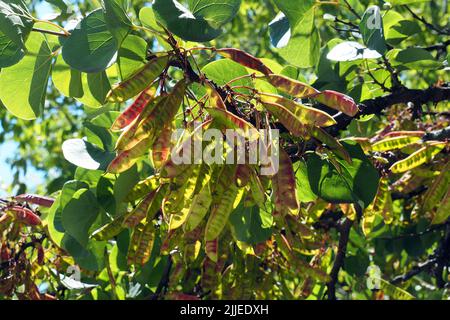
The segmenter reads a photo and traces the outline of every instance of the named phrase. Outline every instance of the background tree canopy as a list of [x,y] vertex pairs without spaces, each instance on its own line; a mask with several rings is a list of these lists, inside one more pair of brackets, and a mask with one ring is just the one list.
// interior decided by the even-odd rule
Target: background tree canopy
[[[156,0],[152,1],[104,0],[48,0],[44,1],[0,0],[0,149],[7,162],[0,167],[10,178],[0,200],[0,299],[366,299],[449,299],[450,259],[449,74],[450,17],[448,1],[406,0],[377,1],[335,0]],[[256,129],[278,129],[280,133],[279,171],[268,176],[261,173],[264,164],[175,164],[174,154],[190,140],[171,141],[173,131],[182,128],[186,139],[201,129],[241,129],[242,135]],[[38,183],[26,177],[30,171],[39,177]]]

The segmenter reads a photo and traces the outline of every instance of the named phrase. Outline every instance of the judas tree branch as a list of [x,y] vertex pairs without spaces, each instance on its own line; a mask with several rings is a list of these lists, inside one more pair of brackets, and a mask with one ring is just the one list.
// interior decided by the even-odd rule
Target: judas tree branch
[[353,225],[353,221],[347,218],[340,226],[338,229],[340,231],[340,235],[337,253],[330,275],[330,280],[327,284],[327,300],[336,300],[336,285],[338,280],[338,276],[339,272],[343,266],[346,254],[346,250],[352,225]]
[[436,103],[450,100],[450,88],[447,83],[445,86],[437,87],[431,87],[425,90],[411,89],[401,89],[388,95],[367,100],[364,101],[358,105],[360,111],[353,117],[343,114],[336,118],[337,124],[329,128],[328,127],[328,132],[336,137],[339,133],[339,132],[346,129],[354,118],[357,118],[363,115],[372,115],[370,114],[380,115],[386,109],[396,104],[405,103],[410,102],[417,106],[429,103]]
[[405,6],[405,7],[411,14],[416,20],[418,20],[424,24],[425,26],[431,30],[433,30],[437,33],[441,35],[450,35],[450,31],[448,28],[444,28],[436,26],[429,22],[424,18],[419,16],[406,5]]

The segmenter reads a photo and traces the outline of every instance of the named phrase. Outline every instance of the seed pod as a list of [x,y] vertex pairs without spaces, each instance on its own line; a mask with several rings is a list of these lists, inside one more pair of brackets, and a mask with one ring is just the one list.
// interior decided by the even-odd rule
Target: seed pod
[[130,149],[119,153],[117,157],[110,163],[107,169],[107,172],[115,174],[119,174],[124,172],[131,168],[135,164],[139,158],[145,154],[149,149],[152,141],[149,139],[144,139]]
[[379,141],[372,145],[372,150],[374,151],[383,152],[396,149],[400,149],[411,144],[416,142],[420,140],[420,138],[419,137],[409,136],[395,136],[397,137],[392,137]]
[[219,123],[225,126],[225,129],[237,129],[240,135],[252,141],[258,138],[259,134],[255,127],[243,119],[225,110],[220,109],[216,108],[203,108],[210,114],[212,118],[216,120],[216,123]]
[[50,208],[53,204],[55,200],[53,198],[42,196],[31,194],[22,194],[24,195],[19,195],[13,198],[16,200],[22,202],[26,202],[30,204],[34,204],[43,207]]
[[37,263],[42,266],[44,265],[44,262],[45,252],[43,247],[42,244],[38,243],[36,247],[37,249]]
[[438,224],[443,223],[447,220],[450,215],[450,186],[449,186],[446,193],[443,198],[437,209],[436,214],[435,214],[433,219],[432,224]]
[[305,106],[294,101],[281,96],[267,93],[260,93],[260,98],[263,103],[268,103],[277,104],[283,106],[299,119],[303,124],[311,125],[315,125],[321,127],[326,127],[331,126],[336,124],[336,120],[325,112],[317,109]]
[[283,106],[279,104],[261,101],[264,107],[284,125],[294,136],[299,137],[307,137],[308,133],[307,128],[293,113]]
[[116,236],[123,230],[124,230],[124,225],[125,217],[123,214],[122,216],[116,217],[114,220],[97,230],[92,234],[92,238],[95,240],[100,241],[104,241],[109,240]]
[[147,217],[147,214],[153,201],[155,198],[157,191],[153,191],[142,200],[134,210],[127,215],[124,221],[124,225],[127,227],[132,228],[138,225],[141,221]]
[[197,228],[204,218],[210,208],[212,201],[212,197],[209,183],[206,183],[200,191],[199,193],[194,196],[191,207],[190,207],[186,221],[185,227],[185,231],[188,232],[193,230]]
[[133,229],[133,232],[131,237],[127,255],[127,259],[128,265],[131,265],[135,263],[135,260],[137,249],[140,243],[141,236],[145,227],[145,224],[141,223]]
[[287,215],[285,218],[286,222],[288,225],[290,230],[295,233],[299,235],[303,239],[309,239],[313,236],[313,232],[308,226],[304,224],[295,217],[291,215]]
[[251,171],[250,180],[250,188],[251,194],[253,199],[260,208],[265,208],[266,198],[265,189],[261,182],[261,181],[259,177],[254,170]]
[[134,257],[134,264],[143,266],[149,261],[152,250],[154,245],[155,237],[155,230],[152,220],[146,223],[144,228],[140,234],[140,236],[137,247],[136,246]]
[[27,225],[32,226],[37,226],[42,224],[42,222],[40,218],[34,212],[27,208],[18,206],[15,206],[11,208],[10,207],[9,211],[12,212],[15,219]]
[[322,129],[318,127],[314,126],[310,127],[310,132],[311,136],[312,136],[328,146],[335,154],[339,156],[350,164],[352,164],[352,160],[346,149],[345,149],[341,143],[332,136]]
[[137,98],[132,105],[131,105],[120,114],[111,127],[111,131],[119,131],[123,129],[132,123],[143,111],[147,105],[151,102],[155,95],[157,91],[157,86],[151,86],[144,90]]
[[326,90],[316,95],[311,97],[321,103],[333,109],[340,111],[349,116],[353,117],[359,112],[359,108],[352,98],[344,94],[334,91],[330,90]]
[[157,103],[150,114],[139,123],[131,139],[127,141],[122,141],[120,147],[125,150],[130,149],[139,142],[147,138],[154,139],[154,136],[160,132],[164,127],[172,122],[182,102],[186,88],[186,84],[184,80],[182,80],[177,83],[172,92]]
[[444,195],[446,191],[446,189],[450,182],[450,162],[448,162],[441,171],[440,175],[434,180],[432,184],[427,191],[424,196],[422,208],[423,212],[429,212],[437,205]]
[[163,165],[169,158],[172,145],[171,143],[171,139],[174,128],[172,124],[163,128],[160,134],[156,139],[153,145],[151,153],[152,159],[153,164],[155,169],[160,169]]
[[391,196],[389,190],[389,181],[386,177],[382,177],[379,182],[379,186],[375,197],[373,203],[365,211],[370,211],[369,215],[378,215],[383,216],[386,224],[390,224],[392,221],[392,201]]
[[362,229],[363,233],[366,237],[371,233],[374,226],[375,218],[376,217],[375,213],[371,210],[365,210],[364,213],[362,220]]
[[329,276],[323,270],[314,267],[305,262],[296,256],[293,251],[291,246],[285,237],[281,234],[276,234],[275,238],[277,242],[277,247],[289,263],[290,267],[292,267],[298,274],[303,276],[310,277],[321,282],[325,283],[329,281]]
[[2,233],[8,226],[12,219],[12,217],[11,216],[7,214],[4,214],[0,216],[0,233]]
[[222,48],[215,51],[222,56],[226,58],[230,59],[246,67],[260,72],[266,75],[272,74],[273,72],[259,59],[241,50],[233,48]]
[[211,290],[213,290],[216,286],[219,280],[219,273],[217,269],[217,264],[207,257],[204,258],[202,265],[202,270],[201,281],[202,289],[206,291]]
[[381,278],[376,279],[380,281],[380,290],[381,290],[392,299],[397,300],[411,300],[416,298],[408,292],[388,282]]
[[6,262],[10,260],[11,258],[11,254],[10,250],[7,245],[6,242],[3,242],[0,248],[0,261],[2,262]]
[[430,161],[439,153],[445,148],[446,144],[445,142],[428,142],[425,147],[422,148],[412,154],[407,158],[397,162],[390,167],[390,170],[394,173],[401,173],[410,170]]
[[135,96],[141,92],[153,82],[162,72],[167,65],[168,61],[168,56],[161,56],[155,58],[151,60],[144,66],[134,74],[128,79],[117,85],[112,88],[107,97],[108,101],[113,102],[123,102]]
[[[173,151],[171,155],[174,154],[182,158],[182,150],[192,150],[193,142],[199,134],[201,135],[202,130],[208,129],[212,122],[212,119],[206,121],[194,129],[188,138],[179,142],[179,144],[175,146]],[[175,163],[173,159],[169,157],[169,159],[164,165],[161,169],[161,177],[166,178],[173,178],[178,176],[190,168],[190,165],[184,164]],[[192,161],[188,163],[193,163]]]
[[271,74],[266,77],[272,85],[278,89],[292,96],[299,98],[306,98],[315,95],[319,94],[320,92],[309,85],[289,78],[281,75]]
[[170,216],[169,229],[171,230],[176,229],[182,226],[186,221],[188,217],[193,200],[194,194],[197,184],[201,184],[204,182],[198,179],[201,170],[201,166],[198,165],[193,168],[189,177],[182,187],[177,190],[175,197],[169,194],[168,198],[167,205],[165,205],[165,215]]
[[120,151],[129,149],[147,137],[135,137],[136,132],[139,126],[141,125],[142,121],[148,117],[159,103],[167,97],[165,96],[158,96],[147,105],[137,118],[133,120],[131,124],[127,127],[125,129],[119,137],[116,143],[115,149]]
[[283,216],[287,214],[297,215],[299,210],[299,202],[297,197],[295,173],[289,155],[282,149],[280,149],[280,155],[279,170],[272,180],[273,195],[275,208],[273,214],[275,216]]
[[153,191],[157,189],[160,184],[160,179],[159,175],[153,175],[141,181],[133,187],[131,191],[128,194],[125,199],[125,201],[130,202],[137,200],[143,197]]
[[235,183],[230,183],[235,177],[236,169],[236,165],[225,165],[220,176],[215,190],[213,193],[213,203],[211,207],[211,212],[205,230],[205,240],[210,241],[219,237],[228,221],[229,215],[231,214],[236,197],[238,196],[239,190]]
[[213,262],[217,263],[218,261],[218,248],[219,244],[218,243],[218,239],[213,239],[215,240],[207,241],[205,245],[205,250],[206,254]]
[[427,133],[424,131],[393,131],[386,134],[385,137],[397,137],[401,136],[418,137],[422,137]]
[[167,235],[162,244],[161,245],[160,251],[162,255],[169,255],[172,250],[182,241],[181,236],[182,235],[180,231],[182,229],[178,229],[174,230],[170,230]]

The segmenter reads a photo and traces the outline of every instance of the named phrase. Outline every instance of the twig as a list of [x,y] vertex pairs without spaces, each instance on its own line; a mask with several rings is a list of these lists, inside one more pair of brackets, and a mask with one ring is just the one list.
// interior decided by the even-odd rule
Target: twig
[[336,300],[336,284],[338,280],[338,276],[339,272],[343,266],[346,253],[347,246],[352,225],[353,225],[353,221],[347,218],[339,227],[340,235],[337,253],[330,275],[330,280],[327,284],[327,300]]
[[436,103],[450,100],[450,88],[447,83],[439,87],[431,87],[425,90],[411,89],[406,89],[406,88],[398,90],[388,95],[367,100],[364,101],[358,105],[360,111],[353,117],[345,115],[340,117],[337,124],[331,127],[327,128],[327,131],[334,136],[337,136],[341,130],[345,130],[353,119],[360,117],[362,115],[369,115],[373,114],[377,115],[381,115],[384,110],[396,104],[411,102],[417,105],[422,105],[428,103]]
[[33,27],[32,30],[33,31],[57,36],[68,37],[70,34],[59,32],[48,30],[37,28]]
[[347,8],[359,19],[361,19],[361,17],[353,8],[349,3],[347,0],[344,0],[345,3]]
[[173,263],[172,257],[169,255],[167,264],[165,267],[164,272],[161,279],[155,292],[150,298],[150,300],[157,300],[161,297],[160,296],[164,289],[168,287],[169,282],[170,278],[170,274]]
[[405,5],[405,7],[411,14],[414,18],[420,21],[426,26],[430,29],[436,32],[441,35],[450,35],[450,30],[449,30],[446,28],[444,28],[438,27],[430,23],[424,18],[419,16],[412,11],[409,7],[410,6]]

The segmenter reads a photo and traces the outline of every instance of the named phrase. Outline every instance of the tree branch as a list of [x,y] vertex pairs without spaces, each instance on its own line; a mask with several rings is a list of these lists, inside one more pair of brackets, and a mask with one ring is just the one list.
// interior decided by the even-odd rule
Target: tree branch
[[327,284],[327,300],[336,300],[336,284],[338,280],[338,276],[339,272],[343,266],[346,254],[346,250],[352,225],[353,225],[353,221],[347,218],[339,227],[340,235],[337,253],[330,275],[330,280]]
[[450,35],[450,30],[446,28],[444,28],[438,27],[430,23],[424,18],[419,16],[412,11],[409,7],[410,6],[405,5],[406,9],[410,12],[413,17],[421,22],[427,27],[432,30],[441,35]]
[[416,105],[422,105],[428,103],[436,103],[450,100],[450,88],[447,83],[443,86],[437,87],[431,87],[425,90],[409,89],[404,88],[385,96],[367,100],[364,101],[358,105],[360,110],[353,118],[344,114],[336,119],[338,123],[326,130],[334,136],[338,135],[340,131],[345,130],[354,118],[357,118],[363,115],[367,115],[374,114],[379,115],[386,109],[396,104],[411,102]]

